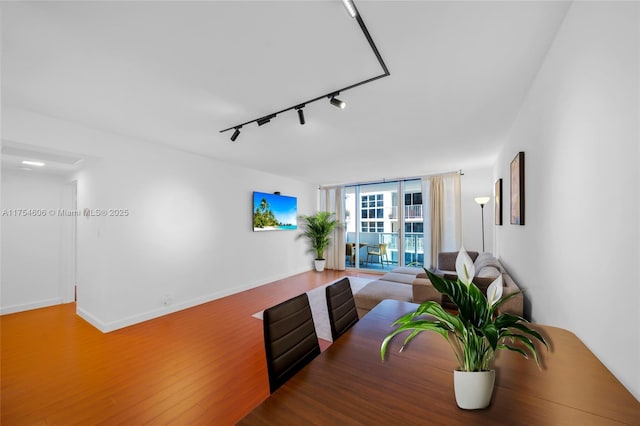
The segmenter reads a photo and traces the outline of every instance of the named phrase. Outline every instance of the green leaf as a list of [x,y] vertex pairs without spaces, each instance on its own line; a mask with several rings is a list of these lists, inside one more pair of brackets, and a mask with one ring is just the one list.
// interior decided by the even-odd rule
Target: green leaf
[[397,329],[387,335],[383,340],[380,351],[381,359],[384,361],[388,345],[392,339],[394,337],[398,334],[406,330],[401,330]]
[[498,301],[491,306],[491,314],[492,314],[496,311],[498,307],[508,300],[523,292],[519,291],[516,291],[500,298]]
[[439,292],[448,296],[458,308],[460,318],[464,321],[468,321],[474,309],[472,300],[470,299],[468,287],[460,281],[450,281],[436,275],[425,269],[426,272],[432,284]]
[[416,317],[422,315],[416,311],[412,311],[404,315],[396,320],[392,325],[396,326],[398,325],[402,325],[408,323]]
[[440,293],[445,294],[453,299],[454,293],[459,293],[459,291],[456,287],[456,283],[452,281],[446,280],[442,277],[436,275],[431,272],[425,268],[425,271],[434,288],[440,292]]
[[468,288],[468,292],[470,303],[470,312],[461,312],[461,314],[464,318],[468,318],[469,322],[476,327],[480,327],[489,320],[488,315],[488,303],[485,296],[474,283],[471,283]]
[[416,321],[412,321],[399,326],[398,328],[385,337],[382,343],[380,352],[382,360],[384,359],[388,345],[393,337],[405,331],[411,330],[412,332],[405,341],[403,347],[418,334],[423,331],[434,331],[438,333],[448,340],[448,328],[442,323],[429,320],[420,320]]
[[545,345],[545,346],[548,350],[548,346],[547,343],[543,337],[537,331],[532,329],[528,327],[523,324],[517,323],[512,326],[512,327],[532,336],[538,340]]
[[401,347],[400,351],[402,351],[407,344],[423,330],[420,330],[414,329],[407,337],[403,343],[402,347]]
[[509,333],[511,334],[507,334],[507,336],[513,339],[517,340],[525,346],[533,356],[536,361],[536,362],[539,366],[540,364],[536,349],[532,341],[527,337],[523,335],[517,334],[513,334]]
[[431,301],[427,301],[420,305],[417,311],[421,314],[426,314],[430,315],[447,324],[452,331],[457,331],[461,332],[464,330],[465,326],[460,319],[456,316],[448,312],[440,305],[436,302]]
[[526,323],[527,322],[524,318],[508,313],[503,313],[498,315],[494,321],[494,323],[498,329],[511,327],[515,324],[522,322]]
[[502,345],[498,345],[498,349],[505,349],[516,352],[520,354],[525,358],[528,359],[528,356],[526,352],[520,348],[504,344],[500,344]]
[[499,333],[497,329],[494,324],[486,324],[482,329],[483,334],[487,339],[492,349],[495,351],[497,347],[499,338]]

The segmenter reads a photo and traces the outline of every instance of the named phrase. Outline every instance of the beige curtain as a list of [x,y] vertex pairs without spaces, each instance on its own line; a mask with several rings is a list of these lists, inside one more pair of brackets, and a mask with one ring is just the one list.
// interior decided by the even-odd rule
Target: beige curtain
[[453,174],[433,176],[428,178],[429,186],[430,218],[430,229],[431,235],[430,254],[431,268],[436,268],[438,253],[445,251],[456,251],[460,249],[462,239],[461,230],[461,188],[460,175],[457,173]]
[[[346,270],[345,254],[346,256],[345,243],[345,234],[344,229],[340,226],[334,230],[331,239],[331,243],[325,252],[326,264],[326,269],[342,270]],[[328,211],[335,214],[335,217],[343,226],[344,222],[344,187],[327,187],[320,190],[320,211]]]
[[438,254],[441,250],[442,244],[442,220],[443,210],[442,203],[443,183],[441,177],[435,176],[430,178],[430,203],[431,219],[430,223],[431,237],[430,251],[431,255],[430,264],[431,268],[437,268],[437,258]]

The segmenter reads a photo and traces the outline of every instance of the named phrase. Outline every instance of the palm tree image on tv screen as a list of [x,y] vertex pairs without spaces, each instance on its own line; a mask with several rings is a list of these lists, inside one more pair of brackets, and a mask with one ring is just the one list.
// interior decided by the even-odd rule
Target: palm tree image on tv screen
[[253,192],[253,231],[259,231],[282,230],[293,230],[297,229],[297,198],[277,194],[273,194],[258,192]]

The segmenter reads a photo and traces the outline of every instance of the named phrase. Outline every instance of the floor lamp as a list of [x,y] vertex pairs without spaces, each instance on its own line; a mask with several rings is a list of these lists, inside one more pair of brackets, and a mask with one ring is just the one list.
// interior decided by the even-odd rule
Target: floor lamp
[[483,253],[485,251],[484,230],[484,206],[490,199],[490,197],[475,197],[475,202],[479,204],[481,207],[482,228],[482,249]]

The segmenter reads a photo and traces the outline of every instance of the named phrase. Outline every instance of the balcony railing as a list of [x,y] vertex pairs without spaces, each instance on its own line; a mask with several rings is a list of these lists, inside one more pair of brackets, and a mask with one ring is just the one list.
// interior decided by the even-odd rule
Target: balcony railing
[[421,205],[410,205],[408,206],[404,206],[405,214],[405,219],[419,219],[423,218],[423,206]]
[[[423,219],[423,205],[409,205],[404,207],[404,219]],[[397,207],[392,207],[391,212],[389,218],[392,219],[398,219],[397,212]]]
[[[387,245],[387,250],[390,260],[397,265],[399,264],[399,238],[397,233],[367,233],[360,233],[360,243],[365,245],[363,245],[359,254],[361,259],[366,258],[366,245],[370,245],[384,243]],[[424,265],[424,233],[404,233],[404,265]],[[355,242],[355,233],[349,232],[347,235],[347,241]]]
[[[404,249],[405,253],[424,253],[424,233],[405,233],[404,238]],[[399,239],[397,233],[379,233],[379,243],[387,243],[387,248],[393,250],[398,250],[398,245]]]

